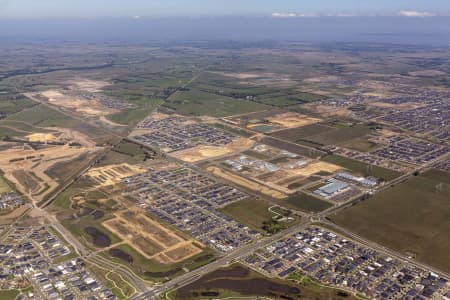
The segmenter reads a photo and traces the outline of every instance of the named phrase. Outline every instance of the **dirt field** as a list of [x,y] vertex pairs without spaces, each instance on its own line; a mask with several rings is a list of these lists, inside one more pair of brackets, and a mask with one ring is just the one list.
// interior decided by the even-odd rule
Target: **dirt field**
[[92,168],[85,174],[96,182],[98,187],[114,185],[120,182],[123,178],[145,172],[145,170],[139,167],[130,165],[126,163],[121,163],[123,164],[110,165],[102,167]]
[[230,155],[234,153],[244,151],[248,149],[253,146],[255,142],[249,139],[244,138],[240,138],[227,145],[223,146],[212,146],[204,145],[189,149],[176,152],[171,154],[173,156],[181,160],[188,162],[195,162],[203,160],[222,156],[226,155]]
[[317,123],[321,121],[321,119],[311,117],[304,115],[303,115],[296,113],[288,113],[290,112],[269,117],[266,119],[272,123],[280,125],[286,128],[290,128],[301,127],[308,125]]
[[27,136],[26,137],[28,141],[33,142],[41,142],[56,141],[57,139],[56,135],[51,133],[34,133]]
[[116,214],[116,218],[104,222],[103,225],[130,245],[148,259],[155,259],[160,262],[166,264],[172,264],[186,259],[202,252],[202,249],[194,244],[195,240],[186,239],[180,236],[176,233],[158,223],[139,213],[128,210],[127,211]]
[[394,104],[382,102],[371,102],[370,105],[382,108],[392,108],[397,109],[403,111],[418,108],[422,107],[426,104],[414,102],[407,102],[400,104]]
[[97,92],[101,92],[103,88],[109,85],[110,85],[110,83],[103,81],[86,79],[84,78],[79,78],[81,79],[76,79],[69,82],[70,85],[69,88],[74,89],[81,90],[94,93]]
[[350,112],[345,108],[337,108],[332,106],[320,105],[314,103],[310,103],[304,105],[305,108],[320,114],[321,116],[325,118],[333,116],[338,116],[343,117],[347,116]]
[[332,173],[338,170],[342,169],[342,167],[332,164],[324,162],[318,161],[319,162],[314,162],[309,164],[304,167],[292,170],[293,174],[299,175],[307,177],[319,172],[325,172]]
[[9,213],[4,215],[0,215],[0,225],[7,225],[12,223],[19,217],[24,214],[27,210],[31,208],[31,206],[30,204],[26,204],[19,207]]
[[253,181],[247,179],[243,177],[221,169],[217,167],[211,166],[206,169],[216,176],[220,177],[224,179],[232,182],[238,185],[246,188],[263,194],[276,199],[283,199],[287,198],[287,195],[283,193]]
[[74,111],[83,115],[94,116],[101,116],[108,115],[119,111],[104,106],[94,100],[62,94],[60,91],[54,90],[49,90],[44,92],[38,93],[27,93],[24,95],[34,100],[41,101],[44,97],[50,104],[70,110]]
[[[17,189],[21,192],[27,195],[31,194],[34,200],[40,201],[49,193],[56,188],[59,184],[56,179],[49,176],[47,171],[55,165],[59,163],[65,163],[83,156],[90,157],[97,151],[96,149],[80,147],[73,147],[66,145],[61,146],[50,146],[36,150],[29,148],[14,148],[6,150],[0,152],[0,168],[5,173],[4,177],[16,185]],[[80,168],[83,166],[80,163]]]

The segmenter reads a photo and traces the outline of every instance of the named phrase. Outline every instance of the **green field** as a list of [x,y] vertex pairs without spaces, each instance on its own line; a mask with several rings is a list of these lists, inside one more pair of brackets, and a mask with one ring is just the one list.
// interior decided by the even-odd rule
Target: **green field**
[[20,121],[28,123],[34,125],[44,127],[61,127],[70,128],[80,124],[80,121],[74,119],[55,110],[51,109],[46,106],[41,104],[42,105],[37,105],[29,109],[8,117],[7,120]]
[[252,198],[248,198],[228,205],[221,209],[223,213],[252,228],[261,232],[264,232],[263,227],[263,221],[270,221],[274,215],[268,210],[272,205],[269,204],[262,200],[256,200]]
[[179,113],[187,115],[199,116],[200,115],[206,115],[220,117],[257,111],[268,109],[269,106],[245,100],[241,100],[219,95],[204,92],[197,90],[190,90],[176,93],[162,105],[165,107],[173,109]]
[[316,213],[324,210],[332,206],[332,204],[312,196],[303,193],[299,193],[290,196],[285,200],[284,204],[288,207],[293,209]]
[[418,260],[434,266],[447,272],[450,272],[450,239],[448,238],[450,230],[450,176],[446,173],[438,171],[430,171],[423,175],[412,178],[405,182],[381,192],[365,201],[347,209],[332,218],[333,221],[342,226],[350,229],[361,236],[375,241],[404,253],[415,256]]
[[18,290],[0,290],[0,300],[12,300],[16,299],[16,298],[20,293],[20,291]]
[[119,112],[108,116],[107,118],[112,121],[119,124],[128,125],[130,128],[134,126],[149,115],[157,107],[163,102],[159,99],[149,99],[137,108],[130,109]]
[[402,175],[401,173],[381,167],[375,166],[368,167],[369,165],[365,163],[359,161],[344,157],[336,155],[330,155],[323,158],[322,160],[326,162],[338,165],[351,171],[360,174],[364,176],[371,176],[388,181],[392,180]]

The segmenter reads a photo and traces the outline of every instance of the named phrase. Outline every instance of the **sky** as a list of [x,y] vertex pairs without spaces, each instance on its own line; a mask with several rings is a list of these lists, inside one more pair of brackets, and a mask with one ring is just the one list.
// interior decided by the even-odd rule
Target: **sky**
[[215,16],[250,15],[280,17],[305,17],[328,16],[350,16],[395,15],[407,17],[428,17],[436,15],[450,15],[450,0],[314,0],[182,0],[0,0],[0,18],[77,18],[114,17],[128,17],[132,18],[145,17],[186,16]]

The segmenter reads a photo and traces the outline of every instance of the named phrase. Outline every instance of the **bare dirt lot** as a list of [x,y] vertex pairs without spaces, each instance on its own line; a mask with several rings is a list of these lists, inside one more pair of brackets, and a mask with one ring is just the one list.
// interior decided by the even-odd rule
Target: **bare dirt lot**
[[[89,157],[93,156],[99,149],[77,146],[59,145],[57,146],[47,146],[37,149],[21,147],[13,148],[6,150],[0,152],[0,168],[5,174],[5,178],[14,183],[19,191],[27,195],[32,195],[33,199],[39,202],[48,194],[56,188],[59,184],[56,178],[51,177],[48,172],[53,167],[58,164],[63,164],[84,157],[89,161]],[[78,163],[76,169],[67,170],[67,172],[75,172],[83,167],[83,163]]]
[[105,87],[111,84],[105,81],[93,80],[92,80],[84,78],[79,78],[71,81],[69,81],[69,88],[73,89],[82,90],[89,92],[96,93],[94,92],[99,92]]
[[96,182],[98,187],[116,185],[114,184],[120,183],[123,178],[145,172],[145,169],[125,163],[117,164],[94,168],[90,169],[86,174],[89,178]]
[[304,167],[292,170],[296,175],[299,175],[307,177],[320,172],[334,173],[338,170],[342,169],[342,167],[332,164],[324,162],[318,161],[319,162],[314,162],[306,165]]
[[392,108],[397,109],[403,111],[418,108],[425,106],[426,104],[414,102],[407,102],[399,104],[395,104],[382,102],[373,102],[369,104],[376,107],[385,108]]
[[171,155],[181,160],[188,162],[195,162],[207,159],[214,158],[226,155],[229,155],[246,150],[253,146],[255,142],[249,139],[244,138],[240,138],[235,140],[229,144],[224,146],[213,146],[203,145],[193,148],[173,153]]
[[267,120],[272,123],[275,124],[283,126],[285,128],[289,128],[302,127],[308,125],[317,123],[321,121],[321,119],[315,118],[308,116],[295,113],[288,112],[288,113],[279,114],[271,117],[268,117]]
[[27,93],[24,95],[33,100],[41,101],[41,102],[45,99],[48,103],[59,107],[73,111],[82,115],[89,116],[102,116],[112,114],[118,112],[118,110],[112,109],[101,105],[98,101],[91,99],[84,98],[80,96],[74,96],[63,94],[62,92],[55,90],[50,90],[39,93]]
[[232,182],[247,189],[255,191],[276,199],[283,199],[287,198],[287,195],[281,192],[268,187],[240,176],[231,172],[223,170],[215,166],[211,166],[206,169],[214,175],[224,179]]
[[13,223],[17,218],[21,216],[32,207],[31,206],[30,204],[26,204],[21,206],[6,214],[0,215],[0,225],[7,225]]
[[104,222],[103,225],[122,239],[148,259],[155,259],[160,262],[166,264],[172,264],[186,259],[202,252],[202,248],[198,247],[194,240],[182,237],[173,231],[152,220],[144,215],[134,211],[129,210],[116,214],[116,218]]

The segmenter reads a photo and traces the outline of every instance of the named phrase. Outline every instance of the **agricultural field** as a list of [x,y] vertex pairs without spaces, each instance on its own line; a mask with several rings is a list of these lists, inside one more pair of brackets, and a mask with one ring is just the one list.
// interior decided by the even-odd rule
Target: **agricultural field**
[[341,156],[335,155],[330,155],[321,159],[325,162],[337,165],[349,170],[357,174],[360,174],[364,176],[373,176],[384,180],[389,181],[398,177],[402,175],[401,173],[388,169],[376,166],[373,165],[369,167],[366,163],[355,160]]
[[432,170],[386,190],[358,204],[343,211],[331,219],[338,224],[350,229],[361,236],[377,242],[401,252],[418,260],[434,266],[448,272],[450,271],[450,242],[447,237],[450,230],[448,219],[450,212],[450,182],[448,174],[440,171]]
[[197,90],[192,90],[188,91],[184,91],[176,93],[164,102],[163,106],[172,109],[181,114],[193,116],[200,116],[205,115],[217,117],[221,117],[268,109],[269,106],[246,100],[236,99],[230,97],[208,93]]
[[377,148],[378,144],[370,140],[378,135],[376,131],[369,125],[361,124],[346,123],[343,121],[336,120],[332,122],[325,122],[307,125],[303,127],[281,130],[270,133],[270,135],[279,138],[292,142],[302,144],[313,147],[318,147],[326,145],[335,145],[363,152],[367,152],[376,148]]

